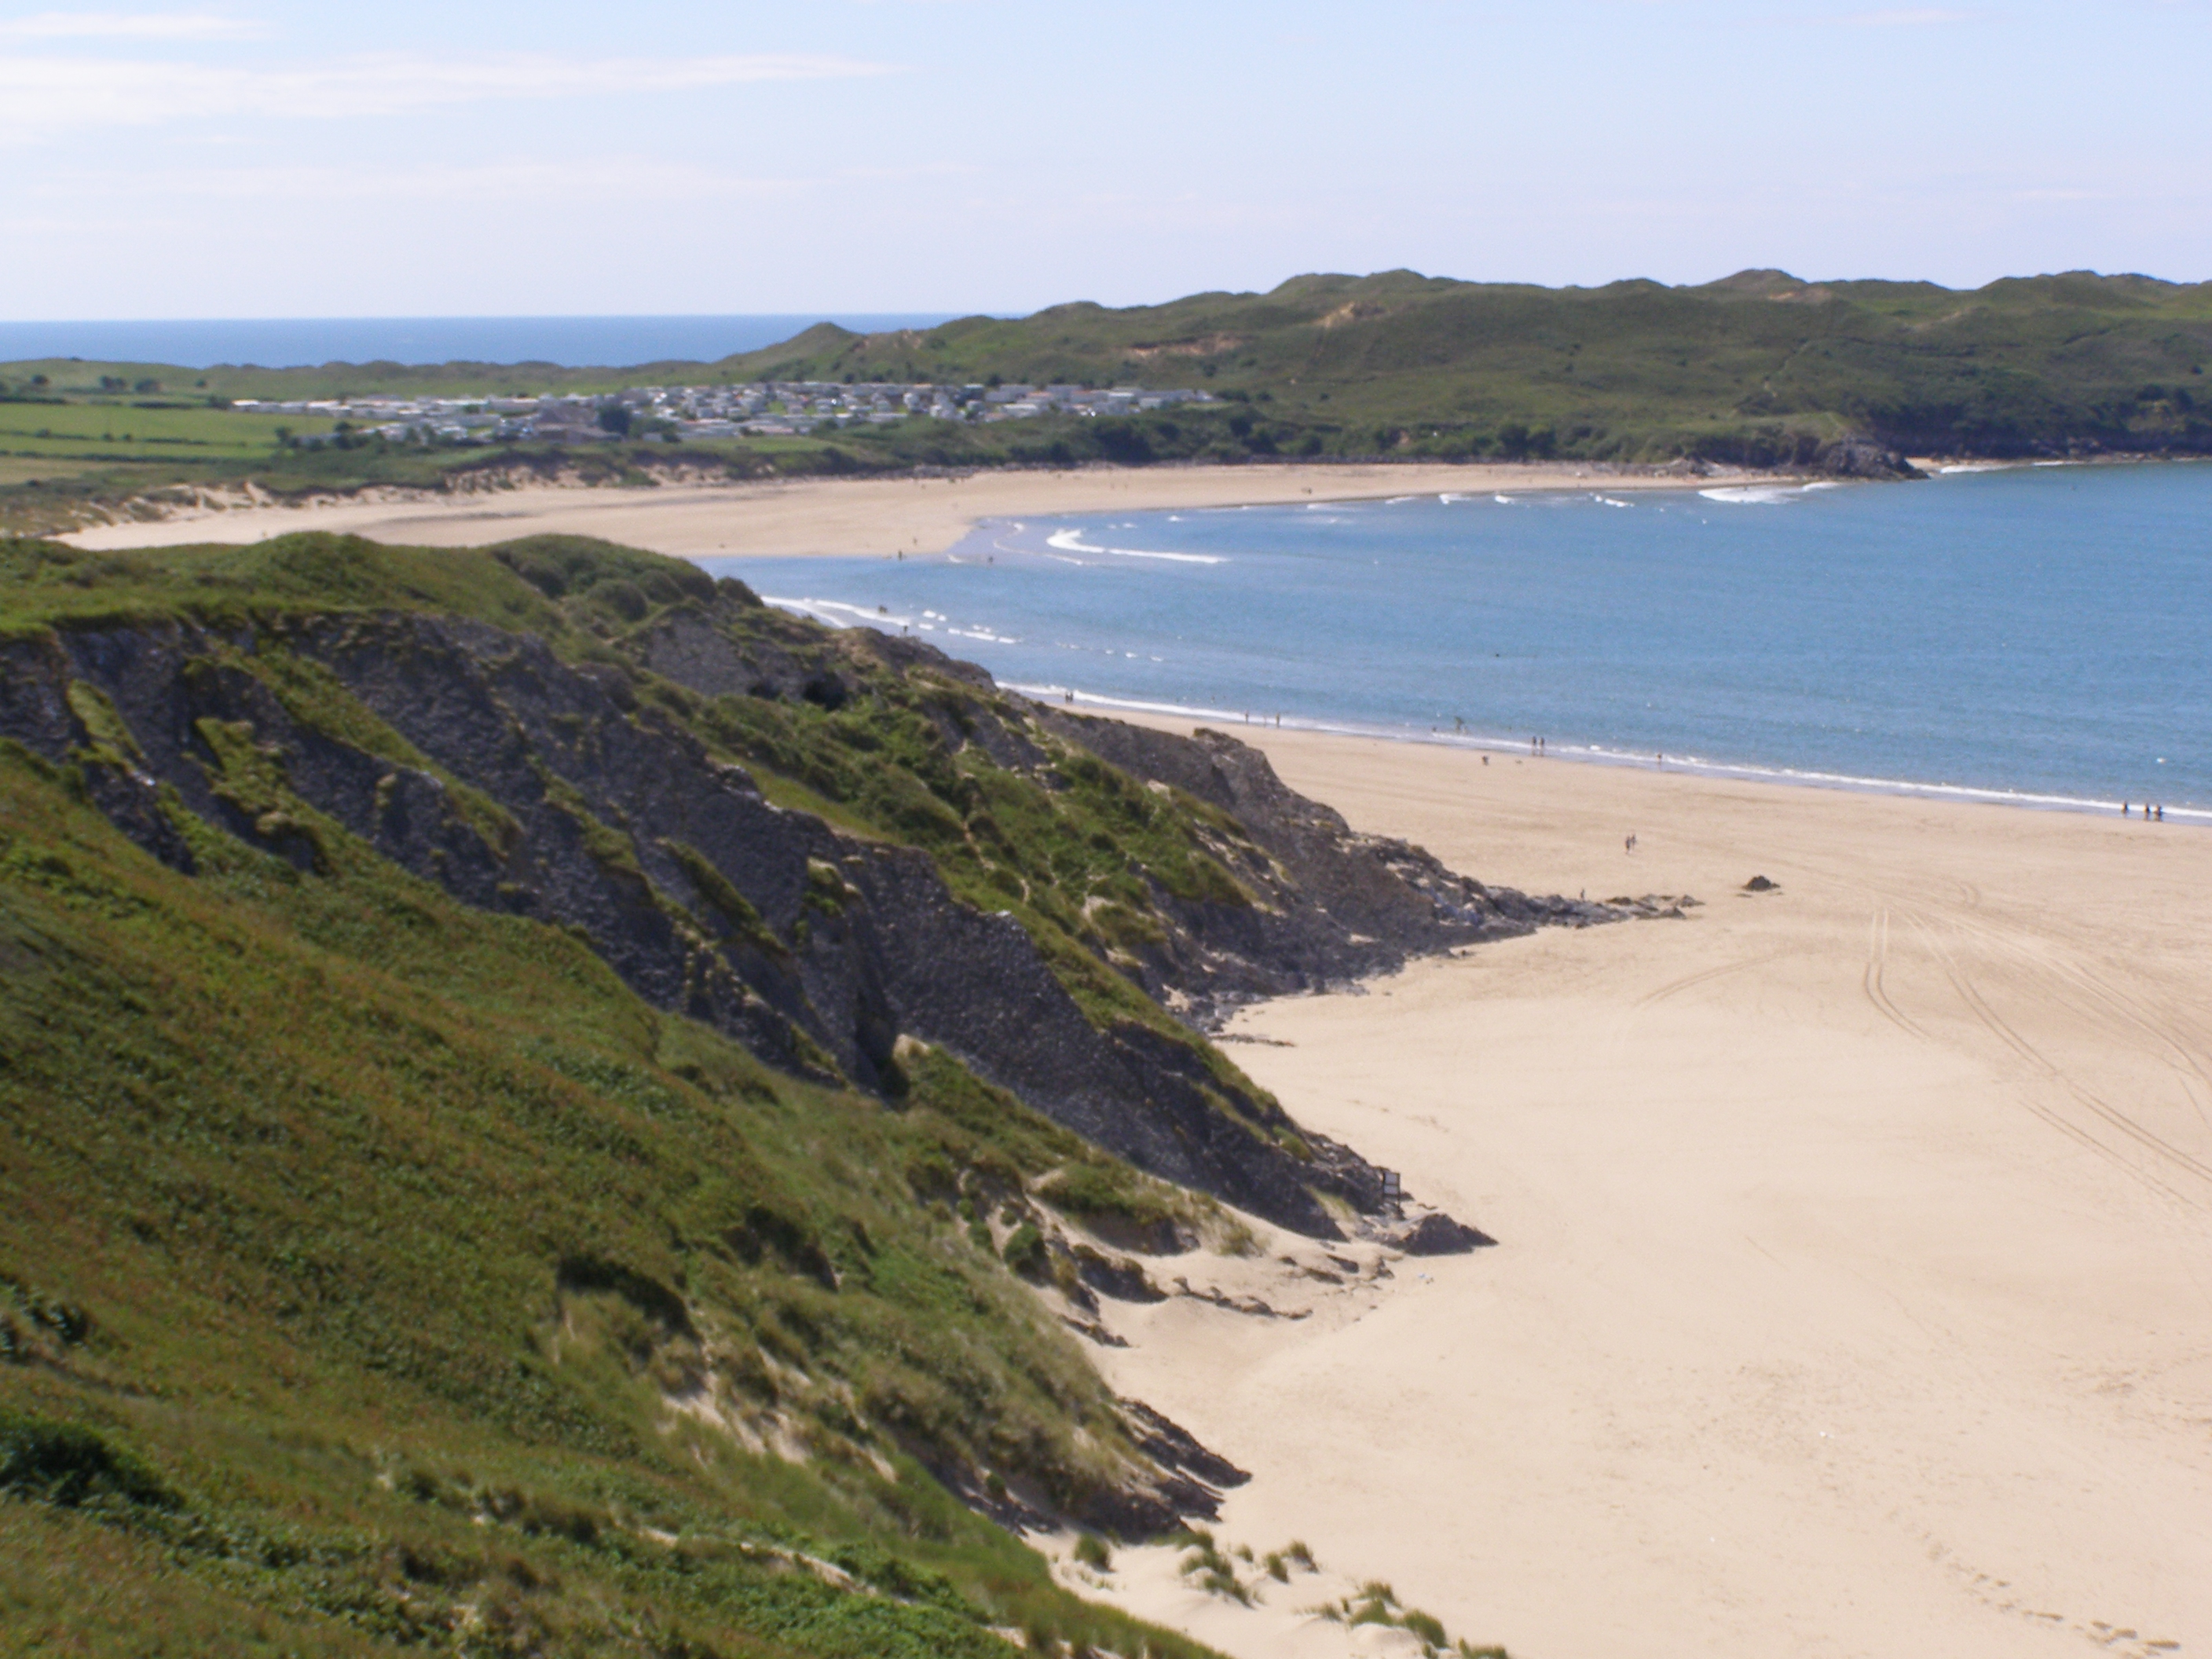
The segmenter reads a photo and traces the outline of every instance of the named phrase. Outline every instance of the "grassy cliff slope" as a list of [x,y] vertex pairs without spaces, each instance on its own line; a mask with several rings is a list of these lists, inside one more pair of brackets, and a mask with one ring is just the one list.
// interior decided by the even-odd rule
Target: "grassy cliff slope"
[[88,801],[81,767],[51,768],[10,744],[0,755],[0,1644],[14,1653],[341,1654],[428,1647],[477,1654],[981,1655],[1006,1651],[990,1626],[1024,1627],[1120,1650],[1190,1651],[1065,1597],[1013,1539],[960,1505],[928,1469],[969,1469],[1060,1508],[1150,1477],[1090,1367],[957,1218],[919,1200],[908,1172],[944,1170],[951,1192],[1081,1159],[1066,1138],[943,1062],[920,1066],[908,1110],[772,1073],[732,1042],[642,1004],[586,945],[553,927],[467,909],[340,835],[314,875],[181,815],[198,865],[187,878],[132,846]]
[[1410,952],[1610,913],[1484,889],[1289,793],[1250,750],[1063,718],[915,643],[801,623],[680,562],[564,538],[445,553],[311,536],[116,558],[34,541],[0,546],[0,1647],[27,1652],[936,1656],[1003,1652],[1005,1633],[1050,1653],[1198,1651],[1068,1597],[1005,1527],[1152,1534],[1210,1506],[1235,1471],[1108,1394],[1068,1330],[1097,1294],[1158,1295],[1123,1252],[1240,1244],[1218,1194],[1320,1235],[1392,1222],[1377,1171],[1299,1125],[1171,1012],[1387,968]]

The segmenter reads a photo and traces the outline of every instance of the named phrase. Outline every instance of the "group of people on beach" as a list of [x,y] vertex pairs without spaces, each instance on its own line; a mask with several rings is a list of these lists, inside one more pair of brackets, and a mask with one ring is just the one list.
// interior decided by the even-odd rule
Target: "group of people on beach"
[[[2145,820],[2163,822],[2163,806],[2145,803],[2142,808],[2142,816]],[[2133,815],[2132,803],[2123,801],[2123,817],[2130,817]]]

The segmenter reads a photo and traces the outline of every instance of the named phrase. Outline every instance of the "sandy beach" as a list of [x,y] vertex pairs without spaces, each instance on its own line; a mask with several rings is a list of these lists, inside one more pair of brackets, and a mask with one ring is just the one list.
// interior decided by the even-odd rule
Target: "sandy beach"
[[1499,1248],[1332,1285],[1304,1270],[1326,1256],[1278,1237],[1266,1262],[1207,1264],[1304,1320],[1259,1318],[1184,1298],[1110,1316],[1131,1347],[1096,1351],[1115,1385],[1174,1416],[1256,1477],[1228,1498],[1219,1539],[1262,1553],[1304,1539],[1326,1572],[1261,1584],[1255,1610],[1189,1589],[1164,1550],[1126,1553],[1106,1591],[1246,1658],[1407,1651],[1410,1637],[1321,1623],[1302,1611],[1365,1578],[1519,1659],[1637,1656],[2160,1656],[2212,1646],[2212,839],[2197,830],[2099,817],[1735,782],[1300,733],[1241,732],[1264,745],[1287,781],[1370,830],[1412,836],[1464,872],[1530,890],[1697,895],[1688,918],[1543,934],[1420,964],[1361,994],[1279,1000],[1240,1017],[1231,1051],[1300,1118],[1404,1173],[1409,1191],[1496,1234]]
[[1749,478],[1776,483],[1776,474],[1644,474],[1565,462],[1495,465],[1196,466],[982,471],[949,478],[820,479],[745,485],[678,483],[621,488],[526,487],[451,496],[322,498],[301,507],[240,504],[88,527],[60,538],[84,549],[107,550],[212,543],[243,544],[306,529],[357,534],[391,544],[438,546],[479,545],[536,533],[579,533],[675,556],[878,556],[941,551],[956,544],[980,521],[1085,513],[1376,498],[1426,493],[1487,493],[1602,487],[1607,491],[1708,486]]

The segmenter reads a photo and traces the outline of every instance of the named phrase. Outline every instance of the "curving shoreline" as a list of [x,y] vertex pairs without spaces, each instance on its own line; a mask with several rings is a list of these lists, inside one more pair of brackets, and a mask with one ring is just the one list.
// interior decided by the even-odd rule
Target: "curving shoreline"
[[[1669,753],[1660,762],[1644,753],[1590,744],[1562,744],[1545,750],[1542,760],[1769,787],[1834,791],[2106,817],[2118,816],[2124,805],[2140,814],[2143,802],[2069,795],[1726,762]],[[1256,734],[1288,732],[1322,737],[1433,747],[1474,756],[1518,757],[1527,755],[1526,741],[1494,734],[1463,733],[1284,715],[1269,726],[1237,713],[1115,698],[1065,687],[1008,683],[1007,689],[1130,723],[1181,732],[1199,721],[1264,747]],[[2212,826],[2212,809],[2168,805],[2164,821],[2180,825]]]

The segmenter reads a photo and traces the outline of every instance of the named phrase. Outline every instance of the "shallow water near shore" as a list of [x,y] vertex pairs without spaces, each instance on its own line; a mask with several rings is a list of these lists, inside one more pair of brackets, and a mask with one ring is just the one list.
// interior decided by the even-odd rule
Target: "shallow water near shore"
[[2212,819],[2212,465],[2030,466],[1899,485],[1742,488],[1627,495],[1598,490],[1105,515],[984,526],[948,555],[902,560],[704,560],[785,605],[832,622],[905,629],[1041,696],[1197,713],[1232,724],[1249,718],[1517,747],[1541,733],[1551,753],[1864,786],[1911,787],[2112,811],[2150,799],[2177,819]]

